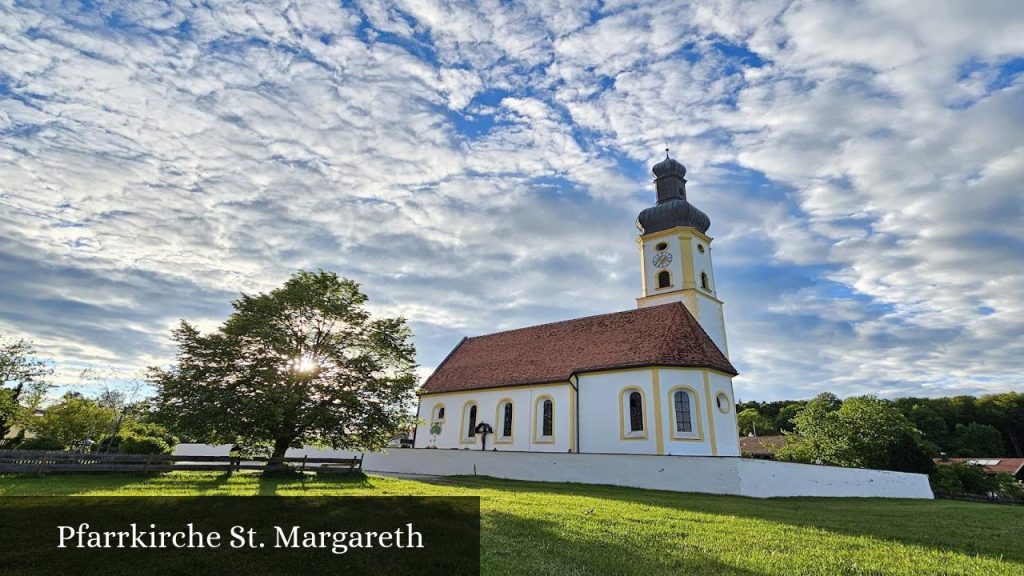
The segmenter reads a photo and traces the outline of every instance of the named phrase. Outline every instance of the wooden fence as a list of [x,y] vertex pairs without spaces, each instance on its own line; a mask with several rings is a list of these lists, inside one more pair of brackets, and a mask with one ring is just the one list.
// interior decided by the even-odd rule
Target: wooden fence
[[286,470],[313,471],[323,473],[362,471],[362,454],[357,458],[336,458],[302,457],[268,458],[261,457],[243,458],[235,456],[146,455],[106,453],[80,453],[53,451],[0,450],[0,473],[34,474],[74,472],[130,472],[153,473],[180,470],[192,470],[233,472],[241,470],[278,471]]

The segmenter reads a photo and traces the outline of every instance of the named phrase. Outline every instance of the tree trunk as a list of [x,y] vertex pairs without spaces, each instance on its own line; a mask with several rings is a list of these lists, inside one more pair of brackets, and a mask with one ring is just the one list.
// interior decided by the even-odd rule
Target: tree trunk
[[285,455],[292,442],[293,438],[279,438],[275,440],[274,448],[270,458],[283,458]]
[[1016,457],[1022,457],[1021,448],[1009,424],[1004,426],[1007,437],[1011,440],[1012,447]]

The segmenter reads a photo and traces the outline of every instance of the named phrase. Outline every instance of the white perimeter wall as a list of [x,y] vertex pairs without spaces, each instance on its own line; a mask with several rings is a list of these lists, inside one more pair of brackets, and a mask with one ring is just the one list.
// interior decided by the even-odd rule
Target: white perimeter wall
[[[386,452],[365,454],[364,471],[428,475],[482,475],[516,480],[600,484],[671,491],[740,495],[759,498],[804,496],[825,497],[868,497],[929,499],[933,497],[926,475],[895,472],[797,464],[744,458],[601,454],[570,454],[429,449],[394,449]],[[174,452],[179,455],[226,454],[230,446],[211,447],[193,444],[180,444]],[[350,457],[352,452],[306,449],[289,451],[288,456],[315,455],[326,457]]]

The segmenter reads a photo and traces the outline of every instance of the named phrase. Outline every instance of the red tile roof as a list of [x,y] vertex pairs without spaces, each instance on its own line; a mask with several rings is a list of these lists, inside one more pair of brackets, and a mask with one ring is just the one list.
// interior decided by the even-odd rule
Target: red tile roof
[[434,393],[566,381],[575,373],[652,365],[709,368],[735,375],[736,370],[681,302],[546,324],[464,339],[424,383],[421,393]]
[[785,436],[779,435],[774,436],[748,437],[740,437],[740,445],[741,453],[745,454],[761,456],[768,456],[772,455],[785,444],[786,440]]
[[987,471],[994,474],[1001,473],[1006,473],[1015,475],[1024,468],[1024,458],[981,457],[976,458],[961,458],[935,459],[936,464],[946,464],[954,462],[975,464],[980,465]]

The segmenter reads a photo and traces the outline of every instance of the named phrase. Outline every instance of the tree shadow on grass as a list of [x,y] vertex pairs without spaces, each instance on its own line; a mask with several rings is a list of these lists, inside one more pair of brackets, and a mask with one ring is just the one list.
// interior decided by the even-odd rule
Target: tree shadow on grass
[[312,496],[324,496],[337,495],[341,492],[356,490],[368,490],[374,488],[367,476],[359,472],[351,472],[342,474],[330,474],[320,475],[312,473],[293,475],[260,475],[259,480],[258,494],[262,496],[278,495],[295,496],[307,495]]
[[757,499],[746,497],[631,489],[616,486],[512,481],[468,476],[453,479],[456,484],[468,488],[490,488],[515,492],[602,498],[643,505],[718,516],[754,519],[790,526],[821,530],[836,534],[864,537],[938,550],[1013,562],[1024,563],[1024,546],[1020,546],[1020,535],[1024,533],[1024,515],[1019,507],[954,501],[862,498],[791,498]]
[[568,524],[490,511],[484,516],[481,540],[481,572],[489,575],[520,574],[563,576],[584,575],[629,575],[648,576],[665,574],[695,576],[707,575],[754,576],[765,573],[727,564],[702,552],[700,545],[689,542],[685,534],[676,534],[670,542],[651,547],[641,532],[635,539],[618,541],[597,522]]

